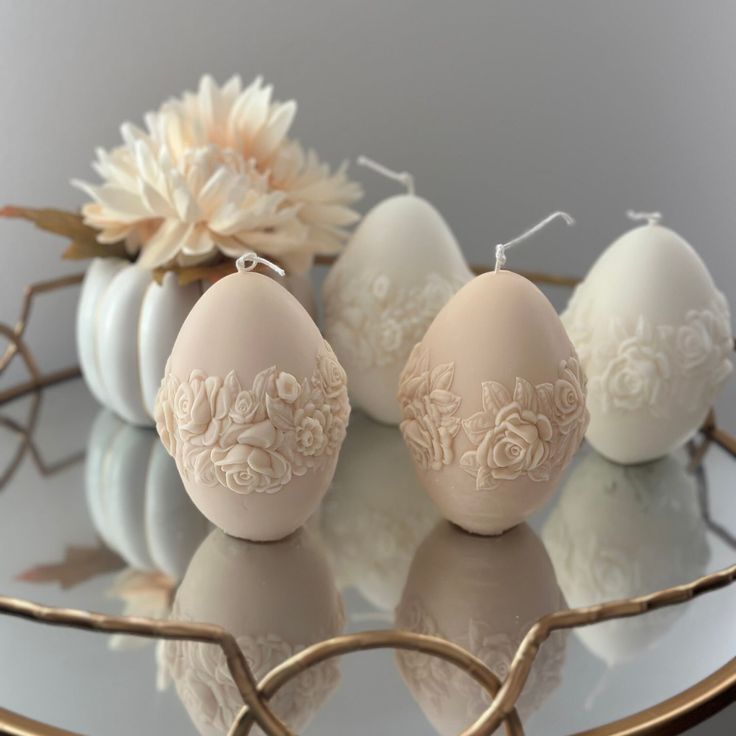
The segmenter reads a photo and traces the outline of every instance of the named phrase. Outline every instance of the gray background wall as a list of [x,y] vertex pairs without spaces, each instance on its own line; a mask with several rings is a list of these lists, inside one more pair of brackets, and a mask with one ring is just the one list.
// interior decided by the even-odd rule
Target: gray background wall
[[[514,235],[553,209],[567,208],[580,222],[572,231],[558,224],[539,240],[513,252],[511,266],[584,274],[600,250],[627,228],[626,208],[662,209],[666,222],[697,246],[732,303],[736,303],[736,148],[734,141],[736,54],[733,44],[736,3],[713,0],[608,1],[564,0],[552,3],[515,0],[452,3],[409,0],[214,1],[0,0],[0,202],[78,206],[83,196],[68,185],[70,177],[93,177],[89,165],[95,145],[116,145],[120,121],[139,119],[167,96],[195,86],[201,73],[208,70],[221,81],[238,71],[246,80],[262,72],[283,99],[296,97],[301,105],[294,132],[333,163],[363,152],[416,175],[418,190],[444,213],[471,261],[489,261],[491,244]],[[80,267],[57,262],[63,244],[20,223],[0,222],[0,319],[12,320],[23,284]],[[54,306],[42,307],[43,326],[32,335],[45,345],[49,364],[74,360],[64,330],[52,329]],[[366,186],[365,208],[397,189],[368,171],[354,170]],[[723,418],[736,430],[736,380],[721,401]],[[58,309],[73,307],[71,295]]]
[[[734,2],[669,0],[430,2],[417,0],[201,1],[0,0],[0,202],[75,207],[83,200],[68,184],[70,177],[89,177],[94,145],[114,146],[122,120],[137,120],[167,96],[192,87],[206,70],[222,81],[236,71],[248,79],[262,72],[283,99],[297,97],[301,108],[293,132],[333,163],[365,153],[415,174],[418,190],[444,213],[471,261],[490,261],[491,245],[514,235],[555,208],[566,208],[578,218],[577,228],[552,227],[544,237],[512,253],[510,266],[582,275],[602,248],[630,226],[623,214],[628,207],[662,209],[666,220],[699,250],[732,304],[736,304],[736,191]],[[0,230],[0,320],[13,322],[23,284],[81,268],[58,260],[63,243],[19,223],[1,221]],[[42,304],[31,337],[48,366],[57,367],[74,361],[69,329],[59,328],[59,315],[74,308],[72,294]],[[396,189],[369,172],[353,170],[366,186],[365,208]],[[736,381],[732,381],[718,406],[728,428],[736,430]]]

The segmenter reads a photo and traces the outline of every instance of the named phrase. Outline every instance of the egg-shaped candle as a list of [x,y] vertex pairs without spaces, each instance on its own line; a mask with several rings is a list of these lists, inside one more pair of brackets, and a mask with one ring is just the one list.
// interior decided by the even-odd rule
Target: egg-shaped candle
[[186,490],[204,515],[230,535],[256,541],[280,539],[298,529],[316,509],[333,476],[350,411],[345,374],[337,358],[302,305],[275,280],[251,270],[257,262],[278,268],[251,253],[238,259],[238,272],[216,282],[198,301],[183,324],[173,348],[157,398],[156,412],[157,428],[167,450],[175,459]]
[[399,424],[401,413],[396,397],[400,373],[413,346],[418,342],[437,313],[456,291],[473,277],[458,244],[444,219],[433,205],[415,194],[413,180],[408,173],[397,174],[363,157],[361,162],[405,183],[409,191],[382,201],[366,215],[326,278],[323,289],[326,334],[348,375],[352,402],[373,418],[388,424]]
[[404,418],[400,426],[422,483],[446,518],[471,532],[496,535],[516,525],[551,498],[564,469],[582,441],[588,418],[585,402],[585,380],[574,348],[551,303],[535,285],[519,274],[503,269],[506,249],[529,236],[558,215],[571,224],[573,219],[563,213],[555,213],[524,235],[496,249],[496,270],[474,278],[445,305],[413,350],[402,374],[398,396]]
[[586,438],[600,453],[616,463],[638,463],[662,457],[689,439],[701,426],[716,395],[732,371],[733,338],[728,304],[696,251],[677,233],[659,224],[660,213],[628,213],[635,219],[643,217],[648,222],[625,233],[603,252],[574,293],[562,317],[590,382],[588,403],[591,419]]

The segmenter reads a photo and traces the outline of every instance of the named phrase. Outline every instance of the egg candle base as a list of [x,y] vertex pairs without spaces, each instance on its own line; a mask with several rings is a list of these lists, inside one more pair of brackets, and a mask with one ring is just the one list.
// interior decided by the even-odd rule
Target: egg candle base
[[265,493],[237,494],[222,486],[210,487],[201,485],[191,480],[183,479],[184,487],[192,500],[202,514],[229,536],[255,542],[273,542],[287,537],[305,524],[315,511],[331,482],[336,466],[336,460],[319,473],[310,474],[294,479],[278,493],[278,504],[274,504],[274,499]]

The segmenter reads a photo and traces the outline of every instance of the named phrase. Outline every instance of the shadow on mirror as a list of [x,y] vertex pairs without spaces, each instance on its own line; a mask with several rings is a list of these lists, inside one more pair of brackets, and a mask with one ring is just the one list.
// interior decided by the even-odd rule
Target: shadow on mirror
[[[340,634],[344,626],[343,606],[321,543],[316,535],[308,529],[301,529],[286,539],[271,543],[255,543],[234,539],[216,529],[205,539],[193,557],[175,597],[171,618],[187,621],[200,621],[220,625],[235,636],[257,681],[274,667],[309,645]],[[226,733],[243,705],[242,698],[230,676],[222,650],[211,644],[188,641],[166,641],[163,650],[163,662],[175,685],[177,693],[198,731],[204,736],[220,736]],[[278,691],[271,702],[274,712],[295,731],[303,729],[339,683],[338,660],[329,660],[301,674]],[[252,733],[262,733],[257,727]]]
[[[700,511],[697,476],[688,471],[688,456],[683,452],[638,466],[616,465],[591,450],[574,468],[565,484],[558,502],[543,528],[542,536],[555,566],[560,586],[570,607],[577,607],[642,595],[695,579],[705,572],[709,557],[705,523]],[[590,651],[610,666],[628,660],[655,643],[686,610],[684,606],[674,606],[642,616],[578,629],[576,633]]]
[[[556,580],[553,566],[541,541],[527,524],[520,525],[500,536],[486,537],[471,535],[441,520],[417,549],[396,615],[396,626],[418,633],[439,636],[459,645],[483,661],[501,680],[505,679],[512,659],[521,641],[533,624],[543,615],[566,608],[565,601]],[[461,670],[445,661],[422,654],[402,651],[397,654],[398,665],[403,678],[431,724],[441,735],[457,734],[473,722],[491,703],[490,695]],[[565,658],[566,632],[555,632],[540,650],[517,707],[523,721],[558,687]]]

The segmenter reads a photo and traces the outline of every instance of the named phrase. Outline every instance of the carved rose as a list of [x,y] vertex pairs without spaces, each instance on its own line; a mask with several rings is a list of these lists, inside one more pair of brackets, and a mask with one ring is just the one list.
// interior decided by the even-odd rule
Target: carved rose
[[493,478],[508,480],[514,479],[523,473],[532,471],[540,467],[547,458],[552,437],[552,426],[550,420],[545,416],[523,408],[516,403],[512,403],[500,411],[496,418],[496,428],[487,434],[477,451],[477,458],[479,465],[486,465],[490,470]]
[[244,430],[238,437],[238,444],[226,449],[218,448],[212,451],[211,458],[218,481],[232,491],[240,494],[257,493],[271,493],[277,491],[291,479],[291,467],[282,455],[272,449],[277,444],[278,432],[270,421],[265,420]]
[[645,406],[656,408],[663,403],[671,373],[669,356],[666,352],[665,331],[656,331],[639,319],[634,335],[627,337],[620,342],[617,355],[612,359],[598,380],[605,398],[616,409],[635,410]]
[[[512,480],[526,473],[532,480],[547,480],[551,471],[549,462],[554,436],[552,421],[548,415],[540,411],[538,393],[534,386],[524,379],[517,378],[513,395],[499,382],[486,382],[482,384],[483,410],[463,422],[464,429],[471,442],[477,445],[477,450],[466,452],[461,459],[461,466],[468,472],[476,475],[476,487],[480,490],[493,489],[500,480]],[[551,385],[546,383],[544,390],[546,395]]]
[[450,391],[454,375],[454,363],[441,364],[429,372],[429,354],[421,345],[417,344],[411,354],[400,380],[398,398],[404,418],[400,425],[405,440],[417,464],[423,469],[438,470],[450,463],[454,460],[453,439],[460,427],[460,419],[454,416],[461,403],[460,397]]
[[575,357],[571,357],[560,364],[559,378],[555,382],[553,386],[554,419],[563,433],[567,433],[578,424],[586,411],[585,402],[585,379],[580,367],[579,361]]
[[271,366],[256,375],[250,388],[243,388],[234,370],[223,379],[206,376],[201,370],[194,370],[187,381],[179,381],[167,367],[156,401],[157,428],[166,448],[176,459],[181,474],[206,486],[222,485],[237,493],[272,493],[277,491],[295,475],[302,475],[312,468],[320,468],[338,451],[345,436],[350,411],[345,373],[328,344],[324,341],[317,353],[315,368],[311,376],[300,381],[293,375]]
[[318,410],[312,403],[296,411],[294,419],[297,451],[306,456],[320,455],[326,448],[328,441],[329,419],[330,421],[329,407],[325,407],[325,411]]
[[190,440],[194,445],[212,446],[217,442],[223,419],[228,415],[228,408],[219,396],[222,380],[217,377],[209,377],[201,371],[194,371],[188,381],[180,384],[174,397],[174,415],[182,438]]
[[[329,399],[338,399],[345,391],[347,380],[346,374],[336,357],[333,351],[330,349],[324,351],[320,356],[318,360],[318,365],[322,386],[325,396]],[[329,349],[329,344],[325,344]]]

